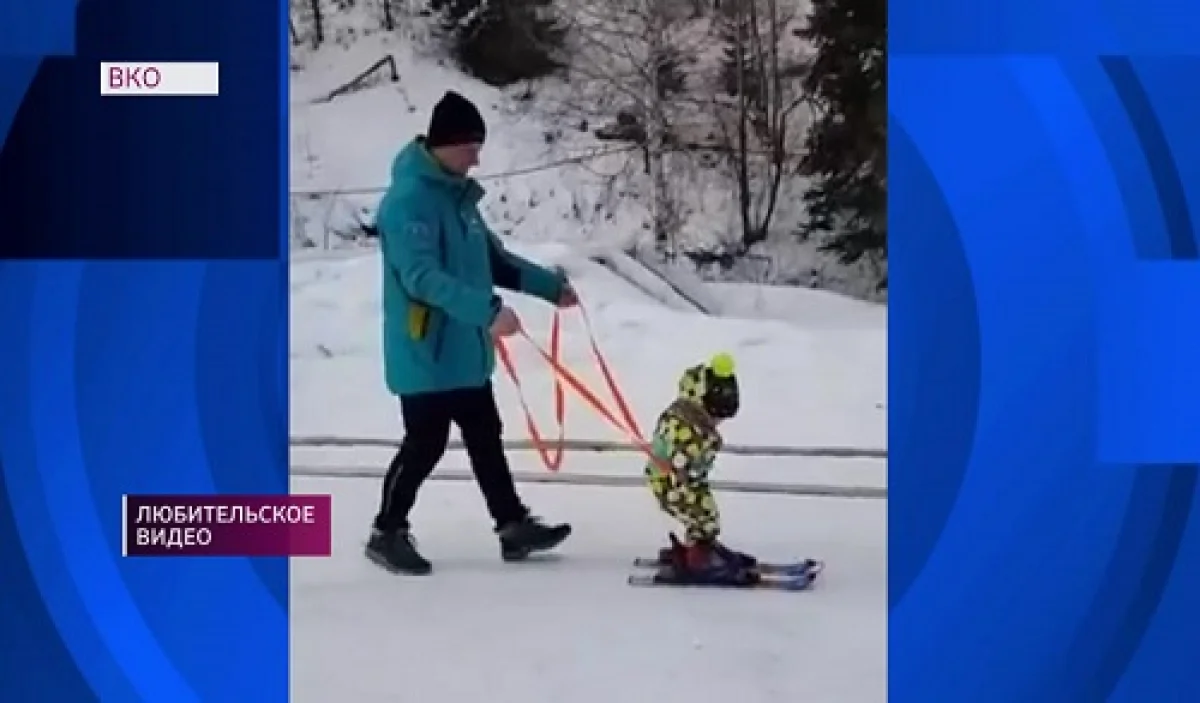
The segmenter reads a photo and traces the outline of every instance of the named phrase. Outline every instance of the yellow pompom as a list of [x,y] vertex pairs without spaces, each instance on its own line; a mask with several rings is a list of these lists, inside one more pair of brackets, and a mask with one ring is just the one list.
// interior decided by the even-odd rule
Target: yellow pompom
[[719,353],[713,357],[709,364],[709,366],[715,376],[722,378],[727,378],[733,376],[735,369],[735,364],[731,355],[727,353]]

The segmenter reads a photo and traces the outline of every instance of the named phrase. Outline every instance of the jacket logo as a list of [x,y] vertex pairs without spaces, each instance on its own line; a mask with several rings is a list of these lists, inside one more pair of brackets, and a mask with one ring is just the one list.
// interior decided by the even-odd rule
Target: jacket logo
[[405,226],[404,231],[407,236],[418,238],[424,237],[428,235],[430,230],[429,230],[428,226],[420,222],[410,222]]

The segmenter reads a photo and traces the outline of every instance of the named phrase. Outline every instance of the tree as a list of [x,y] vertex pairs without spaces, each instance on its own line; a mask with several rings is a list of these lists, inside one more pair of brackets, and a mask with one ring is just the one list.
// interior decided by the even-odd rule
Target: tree
[[741,249],[743,253],[766,238],[777,207],[784,177],[791,166],[792,143],[799,108],[803,105],[804,95],[800,81],[800,63],[785,50],[786,29],[794,18],[774,0],[726,0],[722,7],[721,33],[725,47],[720,73],[721,87],[729,100],[718,101],[717,110],[736,187],[741,226]]
[[597,131],[597,137],[631,141],[639,147],[650,182],[650,220],[655,243],[668,254],[672,253],[680,219],[666,164],[668,154],[673,150],[676,137],[671,126],[683,106],[678,99],[686,90],[686,75],[682,67],[688,50],[672,37],[673,26],[692,12],[691,4],[677,0],[608,0],[604,2],[563,0],[558,7],[569,26],[570,82],[574,92],[561,103],[564,111],[583,118],[618,119],[616,126]]
[[443,29],[450,40],[452,55],[464,71],[493,86],[502,87],[527,79],[544,77],[562,68],[562,64],[554,57],[554,49],[562,45],[564,30],[549,13],[550,0],[430,0],[430,7],[440,15]]
[[818,116],[806,136],[806,151],[798,172],[812,180],[804,199],[810,218],[803,231],[806,236],[821,231],[832,235],[822,248],[837,254],[843,263],[854,263],[866,255],[886,262],[887,248],[886,197],[886,0],[814,0],[808,25],[799,35],[815,44],[816,57],[804,85]]

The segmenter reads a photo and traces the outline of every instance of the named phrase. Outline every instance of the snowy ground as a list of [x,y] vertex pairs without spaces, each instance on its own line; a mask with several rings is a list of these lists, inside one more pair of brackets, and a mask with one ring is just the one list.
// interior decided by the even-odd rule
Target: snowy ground
[[[886,448],[886,320],[883,307],[856,303],[834,295],[812,295],[813,291],[791,289],[793,303],[812,306],[809,310],[767,310],[758,317],[796,316],[810,327],[775,319],[716,317],[672,311],[565,245],[509,243],[513,250],[547,264],[560,264],[568,270],[590,314],[601,346],[644,423],[673,397],[678,376],[684,368],[725,350],[736,358],[745,401],[743,413],[727,426],[731,443]],[[297,261],[291,271],[290,421],[292,435],[337,435],[359,437],[393,437],[396,433],[395,402],[384,389],[380,362],[380,265],[376,254]],[[551,420],[552,377],[528,344],[513,342],[514,355],[536,415],[544,422]],[[604,385],[577,313],[564,313],[563,362],[603,394]],[[572,438],[626,440],[586,406],[575,402],[568,410]],[[514,295],[507,298],[535,339],[546,340],[553,312],[542,302]],[[496,386],[503,406],[519,408],[512,386],[501,376]],[[847,304],[863,315],[846,315]],[[512,426],[517,428],[520,414],[512,414]]]
[[386,574],[361,557],[364,522],[375,508],[378,484],[373,480],[300,478],[292,483],[295,493],[332,493],[335,519],[334,558],[292,561],[292,700],[296,703],[428,703],[434,701],[597,703],[732,702],[878,703],[886,700],[886,507],[883,501],[846,501],[733,495],[722,498],[723,510],[740,546],[783,558],[805,553],[826,555],[831,562],[818,589],[803,593],[752,593],[633,589],[623,583],[632,551],[665,530],[644,493],[631,489],[537,486],[522,488],[530,504],[574,523],[575,533],[556,560],[510,565],[500,563],[478,493],[472,484],[429,483],[413,516],[421,528],[421,545],[436,565],[433,576],[403,579]]
[[[815,703],[875,703],[886,700],[886,500],[780,496],[781,487],[816,484],[887,488],[885,460],[725,456],[715,474],[759,493],[724,491],[719,495],[729,542],[766,558],[820,557],[829,564],[816,591],[790,594],[632,589],[624,583],[629,560],[654,549],[670,527],[641,488],[522,484],[522,494],[539,515],[572,521],[576,531],[557,560],[519,565],[501,564],[478,491],[471,483],[434,480],[427,484],[413,517],[423,549],[435,563],[435,575],[418,579],[388,576],[361,558],[361,543],[374,508],[387,449],[293,448],[293,491],[334,495],[334,557],[292,561],[292,698],[300,703],[459,701],[593,703],[687,700],[696,703],[811,701]],[[643,425],[669,400],[680,370],[721,350],[737,357],[745,411],[725,429],[728,442],[744,445],[886,448],[886,310],[810,291],[714,289],[730,318],[673,311],[569,245],[512,243],[512,249],[546,264],[565,265],[577,284],[602,346]],[[402,432],[382,380],[379,334],[379,261],[372,253],[296,257],[291,270],[291,435],[396,438]],[[604,476],[635,479],[641,467],[636,453],[593,454],[571,453],[560,474],[584,485]],[[552,378],[530,349],[514,347],[534,412],[549,429]],[[563,361],[597,389],[603,388],[576,317],[566,317]],[[625,439],[574,398],[567,416],[567,437],[588,440]],[[497,391],[511,439],[525,439],[524,425],[511,383],[498,374]],[[541,302],[508,296],[536,339],[544,339],[552,311]],[[520,476],[546,476],[534,453],[513,452],[511,458]],[[452,451],[435,477],[466,469],[465,456]]]

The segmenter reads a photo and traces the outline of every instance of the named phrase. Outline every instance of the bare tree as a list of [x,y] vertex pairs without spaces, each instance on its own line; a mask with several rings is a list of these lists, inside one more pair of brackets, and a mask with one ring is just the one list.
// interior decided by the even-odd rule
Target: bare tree
[[[690,208],[713,214],[715,199],[696,200],[693,185],[712,188],[713,194],[730,193],[734,207],[726,212],[738,219],[727,228],[736,240],[731,252],[737,256],[765,238],[785,205],[791,208],[790,188],[796,184],[793,162],[798,161],[807,107],[802,94],[801,43],[795,35],[801,8],[789,0],[724,0],[711,11],[695,0],[557,0],[556,5],[568,27],[565,64],[570,75],[570,90],[559,98],[557,118],[567,116],[602,139],[628,142],[638,147],[645,176],[642,189],[649,211],[649,226],[658,249],[671,256],[686,246],[678,235],[693,215]],[[723,226],[708,216],[695,222],[699,231]],[[728,45],[731,65],[722,66],[720,51]],[[547,110],[548,96],[542,96],[538,107]]]
[[784,46],[798,17],[794,10],[781,8],[779,0],[725,0],[722,33],[728,45],[721,79],[723,94],[713,95],[712,106],[718,117],[724,144],[736,189],[741,226],[741,247],[743,251],[766,239],[780,200],[782,186],[792,161],[796,161],[806,115],[802,79],[804,71],[798,49]]
[[324,40],[324,32],[322,10],[320,0],[311,0],[310,4],[313,32],[313,48],[318,49]]
[[571,91],[560,103],[559,110],[588,123],[599,121],[603,126],[595,133],[601,138],[632,142],[640,148],[644,170],[649,180],[649,206],[652,232],[657,245],[667,252],[674,250],[680,223],[678,198],[674,195],[667,160],[679,140],[676,127],[685,105],[686,76],[681,64],[689,53],[688,41],[674,35],[681,20],[690,18],[694,7],[689,0],[609,0],[602,3],[591,0],[562,0],[559,10],[568,26],[569,67]]
[[297,48],[306,43],[310,43],[313,50],[319,49],[325,39],[325,24],[320,0],[289,0],[289,29],[292,45]]

